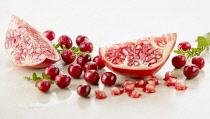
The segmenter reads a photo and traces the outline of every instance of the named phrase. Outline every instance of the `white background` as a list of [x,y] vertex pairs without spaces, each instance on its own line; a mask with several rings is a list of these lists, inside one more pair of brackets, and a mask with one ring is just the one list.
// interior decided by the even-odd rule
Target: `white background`
[[[93,55],[97,55],[99,47],[143,37],[148,36],[166,33],[176,32],[178,34],[177,43],[183,41],[190,41],[195,48],[196,46],[194,42],[198,35],[203,35],[210,31],[210,0],[120,0],[61,0],[57,1],[53,0],[0,0],[0,55],[1,53],[0,64],[0,119],[29,119],[45,118],[56,119],[60,118],[65,119],[89,118],[93,119],[97,118],[104,119],[120,118],[121,119],[135,118],[154,119],[210,119],[210,85],[209,66],[208,62],[195,79],[186,81],[189,87],[187,91],[177,91],[171,87],[166,87],[164,83],[157,87],[157,93],[153,94],[145,94],[144,92],[142,97],[138,99],[134,99],[130,98],[125,94],[116,97],[109,94],[109,88],[105,87],[103,90],[107,92],[108,98],[104,100],[96,100],[94,94],[94,90],[100,88],[97,86],[92,86],[93,90],[88,98],[82,98],[77,95],[75,91],[78,84],[85,83],[82,79],[80,80],[73,79],[69,88],[62,90],[54,85],[48,93],[42,93],[34,87],[34,82],[25,80],[23,76],[29,76],[34,72],[41,73],[44,69],[27,69],[15,67],[10,60],[4,49],[4,43],[5,33],[8,26],[8,22],[10,14],[15,14],[29,23],[41,32],[49,29],[55,31],[56,35],[56,43],[59,36],[65,34],[70,36],[74,42],[77,35],[87,35],[94,45],[94,50]],[[182,74],[182,69],[174,69],[171,63],[171,57],[176,54],[173,53],[166,64],[156,75],[159,79],[163,78],[165,71],[174,70],[180,81],[186,79]],[[118,84],[129,78],[118,75]],[[67,74],[67,66],[63,66],[61,70]],[[106,69],[98,71],[100,74],[110,70]]]

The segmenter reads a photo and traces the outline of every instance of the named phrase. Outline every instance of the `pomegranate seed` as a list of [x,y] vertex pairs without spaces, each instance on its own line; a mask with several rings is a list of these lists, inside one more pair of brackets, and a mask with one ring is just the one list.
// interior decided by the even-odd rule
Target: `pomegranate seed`
[[159,85],[160,83],[160,82],[157,77],[153,76],[150,76],[151,79],[148,80],[153,80],[155,83],[155,85]]
[[98,67],[96,63],[91,61],[90,61],[86,63],[85,63],[84,67],[82,68],[84,68],[84,72],[86,72],[88,70],[96,70],[97,72],[98,68]]
[[87,41],[88,41],[88,38],[85,36],[79,35],[78,37],[77,35],[76,42],[77,46],[79,46],[82,42]]
[[110,72],[106,72],[102,74],[101,78],[101,82],[106,86],[110,86],[114,85],[117,79],[116,75],[114,73]]
[[45,92],[46,92],[50,89],[51,85],[50,81],[46,79],[41,79],[40,81],[39,79],[37,86],[40,91]]
[[146,84],[149,84],[156,85],[154,80],[152,79],[150,79],[146,81]]
[[93,50],[93,46],[92,42],[88,41],[85,41],[83,42],[79,45],[80,49],[80,51],[85,52],[89,52],[90,54]]
[[174,72],[173,71],[169,71],[165,73],[165,78],[174,77]]
[[134,83],[130,80],[125,80],[123,84],[122,83],[122,87],[123,89],[125,85],[133,84]]
[[76,58],[76,54],[71,50],[64,50],[61,54],[62,59],[66,64],[70,64],[70,63],[74,62],[74,61]]
[[153,84],[146,84],[146,85],[143,89],[144,92],[147,93],[155,93],[156,92],[155,87],[155,85]]
[[119,89],[121,88],[116,87],[112,87],[111,90],[111,94],[114,95],[119,95],[123,93],[125,91],[121,90]]
[[94,85],[98,84],[99,79],[99,75],[97,71],[93,70],[89,70],[85,72],[84,77],[85,81],[90,84]]
[[55,82],[58,87],[62,88],[66,88],[70,83],[71,82],[71,78],[67,75],[62,74],[58,74],[55,78]]
[[193,57],[192,60],[192,64],[194,64],[198,66],[200,70],[201,69],[203,68],[205,64],[205,60],[201,57]]
[[191,48],[191,44],[187,41],[183,41],[185,42],[180,42],[178,45],[178,49],[180,50],[187,51],[185,50],[190,50]]
[[54,66],[55,65],[49,65],[51,66],[47,66],[44,70],[44,73],[47,75],[49,75],[51,80],[55,80],[55,78],[59,73],[60,72],[59,68]]
[[63,35],[59,37],[58,41],[60,44],[60,46],[62,49],[64,44],[67,49],[71,48],[73,44],[71,38],[70,37],[66,35]]
[[135,86],[134,86],[133,82],[132,84],[128,84],[124,85],[124,92],[128,93],[133,91]]
[[71,76],[75,78],[79,78],[82,73],[82,67],[78,64],[70,64],[68,67],[68,72]]
[[187,87],[185,82],[176,82],[175,85],[175,89],[178,90],[185,90],[189,87]]
[[137,88],[141,88],[145,87],[146,83],[144,79],[140,79],[136,81],[135,84],[136,89]]
[[105,92],[104,91],[96,90],[95,93],[97,99],[105,99],[107,97]]
[[142,96],[140,93],[140,90],[136,89],[132,91],[133,92],[128,93],[128,97],[129,96],[133,98],[138,98]]
[[86,53],[82,54],[77,57],[77,64],[78,64],[83,68],[86,63],[90,61],[91,61],[91,57],[90,54]]
[[77,92],[80,96],[85,97],[86,97],[90,94],[91,90],[91,89],[90,85],[86,84],[82,84],[84,85],[79,85],[77,88]]
[[94,63],[95,61],[98,66],[98,69],[101,69],[105,67],[105,65],[100,56],[98,55],[99,56],[95,56],[93,59]]
[[172,64],[175,68],[179,68],[183,67],[186,63],[186,59],[187,60],[185,56],[183,55],[176,55],[178,56],[174,56],[172,59]]
[[188,64],[190,65],[186,65],[184,68],[183,72],[187,79],[191,79],[196,77],[199,73],[199,67],[197,65],[193,64]]
[[177,79],[175,78],[170,78],[166,81],[166,85],[169,87],[170,86],[175,86],[175,84],[177,81]]
[[43,33],[43,34],[47,39],[51,41],[54,40],[55,36],[55,34],[52,30],[48,30]]

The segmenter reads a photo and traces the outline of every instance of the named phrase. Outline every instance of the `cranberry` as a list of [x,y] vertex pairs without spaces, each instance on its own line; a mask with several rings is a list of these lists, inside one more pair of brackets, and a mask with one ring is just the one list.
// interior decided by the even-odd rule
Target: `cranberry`
[[176,55],[178,56],[174,56],[172,59],[172,64],[175,68],[179,68],[183,67],[186,63],[186,59],[187,60],[185,56],[183,55]]
[[187,87],[185,82],[176,82],[175,85],[175,89],[178,90],[185,90],[189,87]]
[[61,88],[65,88],[70,84],[71,80],[71,79],[68,75],[60,74],[55,77],[55,82],[57,86]]
[[40,91],[45,92],[46,92],[50,89],[51,85],[50,81],[46,79],[41,79],[40,81],[39,79],[37,86]]
[[88,41],[85,41],[83,42],[79,45],[80,49],[80,51],[85,52],[89,52],[90,54],[93,50],[93,46],[92,42]]
[[76,54],[71,50],[64,50],[61,54],[62,59],[65,63],[69,64],[73,62],[74,62],[74,61],[76,58]]
[[55,36],[55,34],[52,30],[48,30],[43,33],[43,34],[47,39],[51,41],[54,40]]
[[80,65],[76,64],[70,64],[68,67],[68,73],[74,78],[79,78],[82,73],[82,67]]
[[81,84],[83,85],[79,85],[77,88],[77,92],[80,96],[85,97],[86,97],[90,94],[91,90],[91,89],[90,85],[86,84]]
[[97,71],[93,70],[89,70],[85,72],[84,77],[85,81],[88,83],[93,85],[98,84],[99,79],[99,75]]
[[135,83],[135,87],[137,88],[141,88],[145,87],[146,83],[144,79],[138,79]]
[[58,41],[60,44],[60,46],[62,49],[64,44],[67,49],[71,48],[73,44],[71,38],[70,37],[66,35],[63,35],[59,37]]
[[77,57],[77,64],[81,65],[82,69],[84,67],[85,63],[89,62],[90,60],[91,62],[91,57],[89,53],[85,53],[80,55]]
[[191,48],[191,44],[187,41],[183,41],[185,42],[180,42],[178,45],[178,49],[180,50],[187,51],[185,50],[190,50]]
[[60,72],[59,68],[54,66],[55,65],[49,65],[51,66],[47,66],[44,70],[44,73],[47,75],[49,75],[51,80],[55,80],[55,78],[59,73]]
[[144,92],[149,93],[155,93],[156,92],[155,87],[155,85],[153,84],[146,84],[146,85],[143,89]]
[[106,72],[102,74],[101,78],[101,82],[106,86],[110,86],[114,85],[117,79],[116,75],[114,73],[110,72]]
[[183,72],[187,79],[191,79],[196,77],[199,73],[199,67],[198,66],[194,64],[189,64],[191,65],[186,65],[184,68]]
[[132,92],[128,93],[128,97],[129,96],[133,98],[138,98],[142,96],[140,93],[140,90],[136,89],[135,88]]
[[86,72],[88,70],[96,70],[97,72],[98,68],[98,67],[96,63],[94,62],[90,61],[86,63],[83,68],[84,68],[84,72]]
[[112,87],[111,90],[111,94],[114,95],[119,95],[123,93],[125,91],[121,90],[119,89],[121,88],[116,87]]
[[205,60],[201,57],[193,57],[192,60],[192,64],[194,64],[198,66],[200,70],[201,69],[203,68],[205,64]]
[[96,55],[93,59],[94,63],[95,61],[98,66],[98,69],[101,69],[105,67],[104,61],[103,63],[101,56],[100,58],[99,54],[97,57]]
[[77,46],[79,46],[82,42],[87,41],[88,41],[88,38],[85,36],[79,35],[78,37],[77,35],[76,42]]
[[105,92],[104,91],[96,90],[95,93],[97,99],[105,99],[107,97]]

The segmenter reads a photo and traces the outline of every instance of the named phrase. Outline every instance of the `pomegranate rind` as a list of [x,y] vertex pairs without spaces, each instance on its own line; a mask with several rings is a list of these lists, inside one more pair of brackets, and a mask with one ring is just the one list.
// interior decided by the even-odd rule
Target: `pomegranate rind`
[[[169,34],[164,34],[160,37],[156,37],[152,36],[152,37],[143,38],[139,39],[124,43],[117,44],[111,45],[113,46],[108,46],[100,48],[99,49],[99,54],[107,68],[108,68],[114,72],[124,76],[131,77],[135,77],[137,78],[144,77],[155,74],[156,73],[162,68],[168,59],[174,47],[176,42],[177,34],[175,33],[167,33]],[[116,48],[125,46],[125,44],[134,44],[137,46],[140,41],[149,41],[155,48],[160,49],[164,52],[162,52],[162,57],[161,61],[151,66],[144,65],[141,63],[140,62],[140,66],[128,66],[126,63],[126,59],[123,63],[119,64],[115,64],[112,62],[108,60],[106,55],[107,51],[113,48]],[[157,39],[165,39],[163,40],[167,43],[164,44],[161,44],[157,43]],[[127,55],[126,57],[128,57]]]
[[11,18],[10,24],[7,31],[6,35],[5,44],[5,49],[13,63],[15,65],[19,67],[30,68],[42,68],[50,65],[55,63],[60,60],[60,57],[58,53],[53,46],[53,44],[41,33],[32,26],[23,20],[13,15]]

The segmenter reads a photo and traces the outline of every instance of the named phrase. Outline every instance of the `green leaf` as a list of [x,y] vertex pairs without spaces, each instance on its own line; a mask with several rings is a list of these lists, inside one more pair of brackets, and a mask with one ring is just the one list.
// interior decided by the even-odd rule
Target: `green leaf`
[[62,45],[62,49],[65,50],[67,49],[65,45]]
[[28,81],[32,79],[29,77],[23,77],[28,80]]
[[54,81],[49,79],[48,79],[51,84],[54,84]]
[[74,49],[74,52],[78,52],[80,49],[80,47],[78,47]]
[[182,51],[178,50],[174,50],[174,53],[178,54],[182,54]]
[[58,47],[59,49],[60,43],[56,44],[55,46],[56,50]]
[[34,71],[32,75],[34,80],[36,80],[37,79],[37,75]]
[[42,75],[43,79],[49,79],[51,77],[48,75],[46,75],[43,71]]
[[69,49],[73,51],[77,48],[75,46],[74,46]]
[[35,84],[35,87],[37,87],[38,81],[38,79]]

